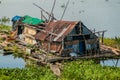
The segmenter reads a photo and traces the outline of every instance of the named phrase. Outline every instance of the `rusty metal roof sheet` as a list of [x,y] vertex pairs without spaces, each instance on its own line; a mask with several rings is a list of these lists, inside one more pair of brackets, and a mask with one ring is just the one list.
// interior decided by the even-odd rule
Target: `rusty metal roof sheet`
[[[36,36],[40,38],[36,38],[43,41],[45,40],[50,41],[50,36],[52,40],[55,41],[62,41],[62,37],[64,37],[71,32],[71,30],[75,27],[78,22],[76,21],[72,22],[74,21],[55,21],[57,22],[53,21],[55,22],[50,22],[49,25],[46,26],[45,31],[47,32],[39,32],[39,34],[40,35]],[[50,32],[52,33],[49,33]],[[56,35],[53,35],[54,34]]]

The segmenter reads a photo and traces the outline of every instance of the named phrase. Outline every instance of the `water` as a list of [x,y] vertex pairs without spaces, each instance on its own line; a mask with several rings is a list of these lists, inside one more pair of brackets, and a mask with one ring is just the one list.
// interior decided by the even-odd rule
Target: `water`
[[[12,55],[5,55],[5,56],[1,53],[3,53],[3,50],[0,50],[0,68],[24,68],[25,66],[25,64],[32,64],[34,63],[30,63],[28,59],[26,63],[24,60],[25,59],[20,58],[16,58]],[[109,66],[120,67],[120,59],[110,59],[106,60],[100,60],[100,62],[99,63],[103,66]]]
[[[63,18],[63,20],[78,21],[82,21],[88,28],[93,29],[95,28],[97,31],[102,30],[109,30],[105,33],[105,37],[111,37],[120,36],[120,23],[119,25],[120,19],[120,0],[70,0],[70,2],[67,9],[65,14]],[[25,15],[29,15],[35,17],[40,18],[40,9],[34,6],[33,3],[35,3],[37,4],[49,12],[51,11],[52,5],[54,0],[0,0],[1,1],[0,8],[0,18],[4,16],[10,17],[11,18],[16,15],[24,16]],[[8,65],[6,64],[13,65],[10,67],[14,67],[14,64],[18,65],[22,67],[24,67],[24,63],[23,59],[19,58],[13,59],[15,58],[11,55],[5,56],[0,55],[0,64],[1,62],[3,67],[3,64]],[[55,7],[54,11],[54,15],[58,20],[60,19],[64,9],[64,8],[60,6],[64,6],[67,1],[68,0],[55,0],[57,1]],[[103,62],[106,64],[101,63],[104,61],[99,62],[103,65],[107,65],[110,66],[114,64],[112,60],[107,60]],[[120,66],[120,59],[118,62],[118,66]],[[115,59],[114,61],[116,61]],[[0,65],[1,68],[1,64]],[[12,62],[9,62],[10,61]]]
[[108,60],[101,60],[100,63],[102,66],[109,66],[120,67],[120,59],[110,59]]
[[14,56],[12,55],[8,55],[2,56],[4,55],[0,53],[0,68],[24,68],[25,66],[25,61],[21,58],[14,58]]
[[[119,13],[120,15],[120,0],[87,0],[70,0],[70,2],[67,9],[63,19],[65,20],[80,21],[80,20],[87,26],[91,29],[95,28],[97,31],[102,30],[108,30],[106,34],[105,32],[105,37],[111,37],[120,36],[120,23],[119,25],[120,18]],[[20,16],[29,15],[35,17],[41,18],[40,17],[40,9],[34,6],[33,3],[36,3],[43,8],[49,12],[50,12],[51,8],[52,8],[53,0],[1,0],[2,3],[0,5],[0,17],[5,16],[7,16],[11,18],[16,15],[22,15]],[[57,19],[60,19],[64,9],[65,8],[61,7],[63,4],[64,6],[67,1],[68,0],[57,0],[56,5],[54,10],[54,14]]]

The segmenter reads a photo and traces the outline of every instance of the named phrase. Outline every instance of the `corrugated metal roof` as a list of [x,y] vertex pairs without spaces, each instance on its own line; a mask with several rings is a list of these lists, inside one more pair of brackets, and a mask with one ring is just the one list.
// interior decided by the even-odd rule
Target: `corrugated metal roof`
[[[62,41],[62,37],[64,37],[69,33],[70,33],[73,28],[75,27],[78,22],[76,21],[72,22],[74,21],[53,21],[55,22],[50,22],[49,25],[46,26],[45,31],[47,32],[42,32],[42,31],[38,33],[37,37],[36,38],[40,40],[45,41],[45,40],[50,41],[50,36],[52,40],[55,41]],[[54,34],[51,34],[52,32]],[[55,34],[57,35],[52,35]],[[50,31],[51,33],[49,33]]]

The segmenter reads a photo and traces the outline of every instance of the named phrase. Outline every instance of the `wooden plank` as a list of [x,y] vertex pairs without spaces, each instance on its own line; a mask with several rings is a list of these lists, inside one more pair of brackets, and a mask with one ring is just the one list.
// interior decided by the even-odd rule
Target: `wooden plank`
[[89,34],[70,34],[66,36],[79,36],[84,35],[82,36],[86,35],[90,35],[93,34],[106,32],[108,30],[102,30],[104,31],[93,32]]
[[72,45],[80,43],[79,42],[79,40],[74,40],[76,41],[69,41],[65,42],[65,45]]
[[88,39],[90,40],[85,40],[87,44],[90,44],[97,43],[98,39]]
[[32,39],[28,37],[25,37],[25,42],[32,44],[36,44],[37,43],[35,39]]
[[22,33],[27,34],[34,36],[35,34],[36,36],[37,31],[34,29],[29,27],[25,27],[24,32]]
[[109,46],[103,45],[101,45],[101,48],[104,50],[111,50],[114,54],[119,55],[120,55],[120,50]]
[[[45,29],[35,28],[35,29],[46,33],[56,36],[59,34],[52,33],[54,32],[43,30]],[[26,26],[34,28],[35,27],[25,24],[24,25]]]
[[25,34],[23,35],[32,39],[35,39],[35,37],[29,34]]

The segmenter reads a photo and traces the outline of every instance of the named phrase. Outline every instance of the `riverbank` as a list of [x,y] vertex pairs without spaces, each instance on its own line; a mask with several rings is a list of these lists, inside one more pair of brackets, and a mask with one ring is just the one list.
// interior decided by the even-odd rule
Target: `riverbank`
[[[53,74],[54,73],[50,70],[49,66],[40,66],[36,65],[32,66],[28,66],[24,68],[21,69],[17,68],[12,69],[8,68],[4,68],[0,69],[0,79],[3,80],[9,80],[14,79],[12,80],[20,79],[25,80],[23,79],[34,80],[32,79],[37,80],[92,80],[90,79],[95,80],[119,80],[120,78],[119,76],[120,72],[120,68],[118,67],[111,66],[113,67],[107,66],[101,66],[99,62],[97,63],[93,61],[95,60],[88,59],[90,60],[85,60],[84,59],[80,60],[72,61],[62,62],[61,75],[59,77]],[[104,44],[108,45],[109,46],[114,47],[119,49],[119,48],[117,42],[115,39],[105,38],[104,39]],[[15,53],[12,55],[16,56],[20,56],[21,55],[22,57],[22,53],[20,49],[15,45],[10,48],[14,49],[14,50]],[[1,31],[7,30],[10,31],[10,29],[5,29],[7,28],[11,28],[9,27],[3,27],[2,25]],[[5,39],[1,38],[0,42],[4,42],[3,41],[1,41]],[[9,49],[8,45],[6,48],[5,46],[5,49]],[[117,46],[113,46],[117,44],[118,46],[116,47]],[[116,39],[119,41],[119,38]]]

